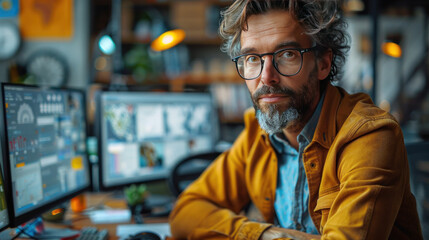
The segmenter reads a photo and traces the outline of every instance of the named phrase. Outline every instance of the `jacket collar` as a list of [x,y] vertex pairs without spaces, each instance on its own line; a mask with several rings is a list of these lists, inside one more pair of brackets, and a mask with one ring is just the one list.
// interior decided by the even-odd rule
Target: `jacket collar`
[[344,92],[340,92],[338,88],[331,85],[332,84],[327,84],[325,99],[317,126],[313,137],[313,141],[317,142],[325,148],[327,149],[331,146],[336,135],[337,131],[341,126],[338,126],[337,122],[343,123],[345,119],[340,120],[338,115],[338,111],[341,99],[343,94],[347,94]]

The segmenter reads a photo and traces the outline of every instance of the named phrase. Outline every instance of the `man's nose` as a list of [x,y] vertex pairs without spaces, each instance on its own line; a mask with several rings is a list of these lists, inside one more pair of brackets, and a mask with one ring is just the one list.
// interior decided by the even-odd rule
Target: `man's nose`
[[280,75],[275,68],[273,64],[272,57],[273,56],[265,56],[264,59],[262,67],[261,78],[262,83],[265,85],[274,85],[279,83],[280,79]]

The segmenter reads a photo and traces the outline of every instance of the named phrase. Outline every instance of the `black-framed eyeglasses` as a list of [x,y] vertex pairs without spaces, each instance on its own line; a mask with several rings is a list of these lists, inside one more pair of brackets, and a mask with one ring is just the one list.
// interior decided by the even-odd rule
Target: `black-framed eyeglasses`
[[318,46],[303,49],[299,48],[289,48],[281,49],[277,51],[271,53],[257,54],[252,53],[240,55],[231,60],[235,62],[237,71],[242,78],[246,80],[252,80],[258,78],[262,72],[264,61],[263,57],[267,55],[272,55],[272,63],[275,68],[281,75],[286,76],[293,76],[299,73],[302,67],[304,53],[316,50]]

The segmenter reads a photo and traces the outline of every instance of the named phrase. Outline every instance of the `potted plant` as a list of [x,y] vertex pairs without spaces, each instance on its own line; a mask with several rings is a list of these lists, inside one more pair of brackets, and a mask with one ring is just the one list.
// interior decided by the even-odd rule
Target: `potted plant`
[[142,213],[150,213],[151,209],[145,204],[146,199],[149,194],[146,185],[142,184],[138,185],[132,184],[131,186],[127,187],[124,188],[124,193],[127,204],[135,218],[137,224],[140,220],[139,219],[135,217],[140,217]]

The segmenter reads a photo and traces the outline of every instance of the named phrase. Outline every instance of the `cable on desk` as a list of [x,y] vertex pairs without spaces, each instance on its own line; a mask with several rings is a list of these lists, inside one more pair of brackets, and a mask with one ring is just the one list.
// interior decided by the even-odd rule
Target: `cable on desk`
[[14,235],[16,236],[14,236],[10,239],[13,240],[17,238],[23,233],[29,236],[29,237],[33,237],[32,236],[26,233],[25,230],[30,227],[34,227],[32,226],[38,223],[37,221],[33,221],[33,222],[29,224],[24,226],[25,227],[18,228],[20,227],[16,228],[20,231]]
[[24,230],[25,229],[21,229],[21,232],[19,233],[13,238],[11,240],[16,238],[22,233],[23,233],[29,237],[30,238],[35,240],[48,239],[62,239],[65,237],[63,236],[43,236],[43,238],[39,238],[35,235],[32,235]]
[[[32,239],[37,240],[39,239],[33,235],[32,235],[28,233],[23,229],[20,230],[22,231],[18,233],[15,237],[17,237],[21,234],[23,233]],[[56,237],[52,236],[53,237],[45,238],[43,239],[58,239],[58,237]],[[14,239],[16,238],[11,238]]]
[[38,240],[41,239],[60,239],[64,237],[65,236],[44,236],[41,238],[37,236],[37,232],[36,234],[29,233],[27,230],[35,225],[39,224],[40,223],[37,219],[32,222],[28,224],[21,227],[19,227],[16,229],[20,231],[14,235],[11,239],[12,240],[16,239],[23,234],[32,239]]

